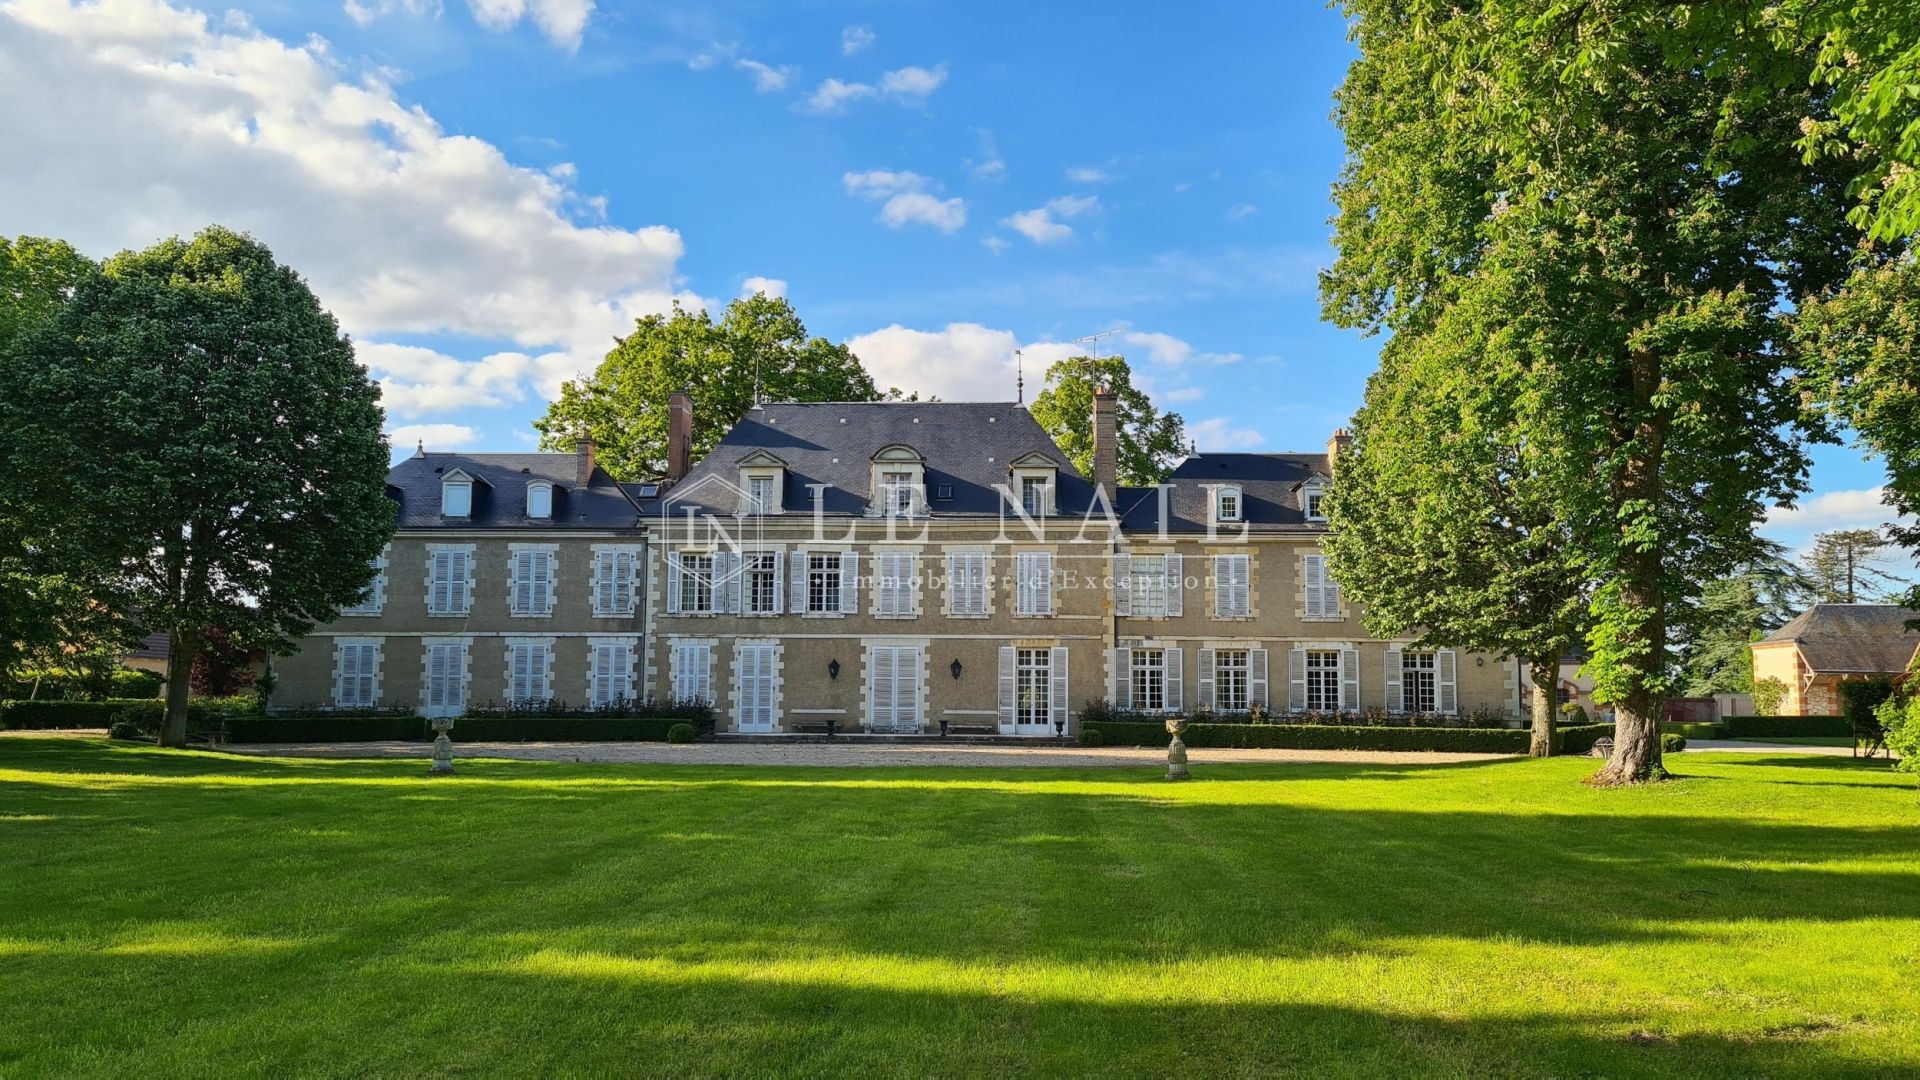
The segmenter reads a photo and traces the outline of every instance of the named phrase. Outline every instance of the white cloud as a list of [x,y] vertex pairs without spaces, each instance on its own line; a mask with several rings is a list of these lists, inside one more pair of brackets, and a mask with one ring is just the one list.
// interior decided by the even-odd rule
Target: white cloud
[[1243,202],[1230,207],[1225,214],[1228,221],[1238,221],[1258,213],[1258,207],[1253,204]]
[[787,296],[788,284],[787,280],[758,276],[748,276],[742,283],[739,294],[740,298],[750,298],[757,293],[763,293],[771,298],[781,298]]
[[803,105],[805,110],[822,116],[843,113],[850,104],[865,100],[887,100],[906,105],[921,105],[947,79],[947,65],[942,64],[933,69],[912,66],[883,73],[878,85],[828,78],[819,84]]
[[446,423],[430,424],[404,425],[392,428],[389,432],[390,442],[395,451],[407,451],[417,444],[431,452],[442,452],[464,448],[476,444],[480,434],[470,426]]
[[1120,336],[1120,340],[1130,345],[1138,346],[1146,352],[1149,359],[1168,365],[1201,364],[1222,364],[1236,362],[1244,358],[1240,353],[1222,353],[1198,352],[1188,342],[1164,333],[1147,333],[1131,331]]
[[915,330],[896,324],[852,339],[847,344],[872,374],[877,385],[934,395],[948,401],[1012,401],[1015,394],[1016,348],[1024,349],[1029,401],[1037,388],[1048,364],[1079,353],[1078,347],[1067,343],[1030,343],[1022,346],[1012,331],[989,328],[977,323],[953,323],[938,331]]
[[1211,451],[1226,451],[1254,449],[1264,445],[1266,441],[1265,435],[1257,430],[1234,427],[1229,419],[1217,417],[1201,421],[1188,427],[1189,436],[1198,444],[1202,454]]
[[521,352],[498,352],[474,361],[461,360],[429,348],[381,342],[358,343],[355,355],[382,387],[382,403],[391,417],[414,418],[474,407],[495,407],[524,401],[530,392],[549,399],[558,395],[562,382],[578,373],[581,364],[565,352],[551,352],[536,356]]
[[869,200],[886,200],[877,219],[894,229],[915,223],[928,225],[948,234],[955,232],[966,223],[966,205],[964,199],[958,197],[942,199],[929,190],[938,187],[926,177],[910,171],[872,170],[843,173],[843,185],[849,194]]
[[978,157],[966,159],[963,164],[975,180],[996,182],[1006,179],[1007,167],[1001,155],[993,131],[981,128],[977,134],[980,146]]
[[843,29],[841,37],[841,49],[843,56],[852,56],[874,46],[876,35],[869,27],[862,25],[852,25]]
[[439,17],[442,12],[442,6],[439,0],[369,0],[363,3],[358,0],[345,0],[343,9],[350,19],[363,28],[368,26],[378,19],[398,14],[417,17],[424,16]]
[[34,109],[0,109],[0,144],[9,147],[9,166],[0,170],[0,233],[26,231],[62,236],[95,255],[191,233],[212,220],[252,232],[305,277],[366,355],[389,365],[392,399],[414,413],[474,396],[511,400],[504,377],[435,365],[408,353],[420,374],[405,375],[407,356],[382,350],[384,334],[425,334],[518,346],[527,358],[518,377],[551,386],[558,368],[588,369],[639,315],[665,310],[676,296],[676,267],[683,245],[674,230],[575,223],[596,207],[565,172],[519,167],[484,139],[446,133],[425,109],[403,103],[381,80],[348,80],[319,43],[289,44],[244,27],[215,29],[205,15],[156,0],[111,0],[82,8],[47,0],[0,9],[0,100],[35,101]]
[[1110,182],[1114,179],[1111,174],[1100,168],[1088,166],[1076,166],[1067,169],[1065,175],[1070,182],[1087,184],[1092,183],[1105,183]]
[[1012,246],[1010,241],[998,235],[989,235],[982,238],[981,243],[996,255],[1002,254]]
[[1158,396],[1167,403],[1179,403],[1200,400],[1205,396],[1205,391],[1198,387],[1187,386],[1166,390]]
[[734,61],[734,68],[748,72],[754,76],[755,90],[764,93],[772,93],[784,91],[799,71],[798,67],[786,66],[775,68],[755,60],[743,58]]
[[1061,196],[1048,201],[1045,208],[1066,218],[1076,217],[1099,208],[1099,198],[1093,195],[1083,196]]
[[570,51],[578,49],[586,26],[595,8],[594,0],[467,0],[475,18],[482,26],[495,30],[505,30],[524,20],[531,20],[550,41]]
[[1892,508],[1884,503],[1884,487],[1875,488],[1830,491],[1802,500],[1794,507],[1774,507],[1769,510],[1765,523],[1766,527],[1781,530],[1825,531],[1848,528],[1877,527],[1896,518]]
[[1073,228],[1055,221],[1048,210],[1042,208],[1020,211],[1001,220],[1002,224],[1025,236],[1036,244],[1049,244],[1065,240],[1073,235]]

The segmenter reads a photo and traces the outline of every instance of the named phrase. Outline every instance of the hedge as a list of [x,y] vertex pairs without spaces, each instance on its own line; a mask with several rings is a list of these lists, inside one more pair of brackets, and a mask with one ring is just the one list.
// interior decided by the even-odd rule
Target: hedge
[[[234,721],[261,717],[262,705],[258,696],[248,694],[231,697],[194,698],[189,701],[187,724],[190,733],[223,733]],[[164,714],[164,702],[160,700],[141,700],[124,703],[119,718],[128,723],[144,734],[153,735],[159,732]]]
[[[646,715],[544,715],[520,712],[467,715],[456,719],[450,734],[455,742],[600,741],[668,741],[671,728],[689,723],[696,732],[712,730],[712,710],[681,707],[645,707]],[[223,725],[229,742],[240,743],[350,742],[363,741],[420,741],[435,737],[430,721],[403,709],[226,716]]]
[[129,710],[150,704],[143,700],[78,701],[60,700],[24,700],[0,702],[0,729],[41,730],[84,728],[107,728],[125,717]]
[[1709,740],[1725,738],[1725,728],[1723,723],[1674,722],[1663,722],[1658,726],[1663,734],[1674,734],[1689,740]]
[[1599,738],[1612,738],[1615,731],[1614,724],[1567,725],[1557,728],[1558,754],[1581,756],[1590,754]]
[[1853,728],[1848,719],[1841,716],[1726,716],[1722,722],[1728,738],[1780,738],[1820,736],[1827,737],[1853,737]]
[[408,712],[345,712],[322,714],[264,715],[233,716],[226,719],[225,730],[227,741],[235,743],[279,743],[420,740],[429,737],[426,719]]
[[[1525,729],[1352,727],[1317,724],[1190,724],[1182,737],[1189,747],[1379,750],[1473,752],[1524,754],[1529,746],[1530,733]],[[1082,740],[1092,745],[1123,746],[1165,746],[1170,741],[1163,723],[1082,721]]]
[[677,725],[690,723],[699,731],[710,731],[713,723],[710,711],[702,711],[697,715],[687,715],[688,710],[675,710],[667,715],[628,716],[545,716],[512,714],[463,717],[457,720],[450,734],[455,741],[489,741],[510,742],[533,741],[667,741],[670,729]]
[[9,699],[99,701],[158,697],[165,682],[159,673],[127,668],[103,670],[67,669],[24,670],[5,681],[3,696]]

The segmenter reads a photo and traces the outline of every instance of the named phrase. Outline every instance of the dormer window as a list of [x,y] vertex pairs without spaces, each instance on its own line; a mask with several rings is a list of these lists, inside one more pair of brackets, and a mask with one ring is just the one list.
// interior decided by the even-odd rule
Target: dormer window
[[1237,522],[1242,520],[1244,511],[1242,488],[1234,485],[1220,485],[1214,491],[1215,520],[1222,522]]
[[920,454],[910,446],[894,445],[882,449],[873,456],[872,491],[869,513],[877,516],[896,517],[911,517],[926,513],[925,483],[925,463]]
[[912,472],[890,470],[881,472],[881,484],[883,513],[889,516],[912,516],[915,486]]
[[749,476],[748,481],[748,511],[753,514],[766,514],[775,503],[773,494],[774,478],[770,476]]
[[1021,478],[1021,499],[1023,508],[1031,517],[1046,514],[1050,503],[1048,493],[1049,485],[1045,478],[1031,476]]
[[783,460],[762,450],[756,450],[739,462],[739,514],[746,516],[777,514],[782,512],[782,493],[787,466]]
[[1308,521],[1322,522],[1326,520],[1324,501],[1326,494],[1326,485],[1317,479],[1307,483],[1302,489],[1301,504],[1304,515]]
[[533,481],[528,484],[527,493],[526,513],[528,518],[539,520],[550,520],[553,512],[553,485],[546,481]]
[[1058,512],[1057,495],[1058,463],[1044,454],[1032,452],[1022,455],[1011,462],[1009,467],[1014,495],[1018,500],[1020,511],[1028,517],[1038,518]]
[[473,480],[465,473],[457,470],[448,474],[443,478],[442,499],[442,516],[452,518],[466,518],[472,516]]

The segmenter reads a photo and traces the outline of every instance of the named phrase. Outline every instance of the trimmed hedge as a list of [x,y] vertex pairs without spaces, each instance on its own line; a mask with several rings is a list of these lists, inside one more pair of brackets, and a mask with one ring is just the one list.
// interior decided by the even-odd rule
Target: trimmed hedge
[[457,720],[450,734],[455,741],[493,741],[508,742],[531,741],[667,741],[672,727],[691,723],[697,731],[710,731],[713,723],[710,711],[698,716],[688,716],[682,710],[676,715],[629,716],[623,717],[518,715],[466,716]]
[[1600,724],[1572,725],[1559,727],[1556,732],[1558,746],[1556,753],[1563,755],[1581,756],[1590,754],[1596,742],[1603,737],[1612,738],[1615,730],[1613,723]]
[[80,701],[76,700],[25,700],[0,702],[0,729],[31,730],[45,730],[87,728],[108,728],[125,719],[128,711],[150,703],[143,700]]
[[1784,738],[1813,736],[1836,737],[1851,737],[1854,733],[1852,725],[1847,718],[1840,716],[1772,716],[1726,716],[1722,722],[1728,738]]
[[[189,701],[187,727],[190,733],[218,733],[226,731],[232,723],[250,718],[261,719],[262,704],[256,695],[240,695],[232,697],[193,698]],[[143,734],[154,735],[160,731],[164,714],[164,700],[142,700],[124,703],[119,719],[131,724]]]
[[233,716],[226,719],[225,732],[229,743],[301,743],[305,742],[416,741],[430,737],[426,719],[408,712],[369,713],[363,712],[343,712],[323,714]]
[[[542,715],[531,713],[497,713],[461,716],[449,734],[455,742],[602,741],[669,741],[674,727],[686,726],[696,735],[713,729],[711,710],[681,707],[649,708],[648,715],[634,716],[588,715]],[[435,737],[430,722],[408,710],[386,709],[259,715],[228,715],[223,721],[228,741],[238,743],[354,742],[363,741],[422,741]]]
[[159,697],[165,680],[159,673],[129,668],[101,670],[73,669],[50,669],[22,671],[5,681],[3,693],[7,699],[16,699],[90,701],[94,702]]
[[[1319,724],[1190,724],[1182,737],[1187,746],[1198,748],[1271,748],[1473,752],[1525,754],[1531,734],[1525,729],[1356,727]],[[1081,740],[1084,745],[1165,747],[1170,739],[1162,723],[1082,721]]]
[[1725,726],[1720,723],[1674,722],[1662,722],[1659,727],[1662,734],[1673,734],[1689,740],[1708,740],[1725,738]]

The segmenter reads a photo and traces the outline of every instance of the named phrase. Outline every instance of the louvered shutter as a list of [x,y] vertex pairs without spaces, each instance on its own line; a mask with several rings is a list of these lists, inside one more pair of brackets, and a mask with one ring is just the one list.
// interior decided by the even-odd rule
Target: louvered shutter
[[449,610],[451,599],[449,589],[449,564],[445,552],[435,551],[429,555],[429,585],[427,606],[429,613],[443,613]]
[[535,579],[536,597],[535,611],[544,614],[552,614],[554,598],[553,584],[557,569],[557,553],[542,551],[537,553],[536,565],[538,572]]
[[1290,650],[1289,663],[1289,687],[1288,710],[1296,713],[1305,711],[1307,707],[1307,691],[1306,650],[1300,646]]
[[796,614],[808,612],[808,557],[805,549],[796,549],[791,552],[788,560],[789,568],[788,580],[789,596],[789,610]]
[[1168,648],[1163,651],[1165,698],[1165,708],[1169,711],[1179,712],[1184,708],[1183,695],[1183,650],[1179,648]]
[[1233,556],[1223,555],[1214,555],[1213,560],[1214,598],[1213,613],[1215,617],[1227,617],[1233,614],[1232,602],[1233,592]]
[[516,703],[533,698],[532,674],[533,658],[533,650],[531,646],[518,645],[510,647],[511,661],[511,696]]
[[1067,647],[1055,646],[1049,650],[1049,679],[1050,683],[1049,720],[1059,730],[1064,730],[1063,726],[1068,718],[1069,704],[1068,651]]
[[893,723],[892,705],[893,699],[893,678],[894,650],[890,647],[872,647],[869,654],[869,667],[870,727],[891,727]]
[[510,554],[510,573],[509,577],[510,597],[510,610],[515,614],[524,614],[530,610],[530,553],[523,551],[516,551]]
[[1403,670],[1403,651],[1396,647],[1389,647],[1385,652],[1384,680],[1385,707],[1390,711],[1397,712],[1404,711]]
[[897,614],[897,574],[898,555],[892,552],[877,552],[874,557],[874,576],[875,594],[873,615],[880,616]]
[[900,614],[915,616],[919,613],[919,589],[915,580],[917,572],[917,560],[913,553],[902,553],[900,557],[902,575],[899,583],[900,597]]
[[1167,615],[1172,616],[1183,616],[1183,588],[1184,582],[1183,559],[1179,553],[1172,553],[1165,556],[1164,567],[1164,577],[1167,599]]
[[682,557],[679,551],[668,551],[667,555],[666,568],[666,609],[668,614],[680,614],[682,606]]
[[1268,652],[1264,649],[1256,648],[1248,650],[1248,698],[1249,706],[1265,709],[1268,705]]
[[596,554],[594,564],[593,602],[596,615],[613,615],[617,608],[617,597],[615,579],[618,566],[617,553],[604,551]]
[[919,648],[896,648],[896,725],[917,731],[920,726],[919,706],[921,681],[923,676],[923,654]]
[[1340,651],[1340,668],[1341,678],[1340,707],[1342,711],[1354,711],[1360,707],[1358,650],[1348,646]]
[[1322,608],[1321,580],[1323,572],[1320,556],[1306,556],[1303,560],[1302,580],[1304,609],[1308,617],[1317,618],[1325,614]]
[[345,706],[359,703],[352,696],[357,685],[358,673],[358,645],[343,644],[337,647],[337,668],[335,694],[336,705]]
[[967,602],[968,595],[968,583],[964,573],[968,557],[965,553],[949,552],[946,557],[947,595],[947,608],[950,615],[966,614],[970,612]]
[[611,697],[611,646],[604,644],[597,644],[590,649],[589,694],[589,704],[593,707],[603,707]]
[[451,600],[453,612],[466,615],[472,607],[470,553],[462,549],[451,553]]
[[1452,715],[1458,711],[1456,679],[1456,658],[1453,650],[1443,649],[1436,652],[1436,698],[1438,711],[1444,714]]
[[1054,568],[1053,555],[1049,553],[1041,553],[1037,557],[1036,601],[1038,605],[1037,612],[1044,615],[1053,615],[1053,572]]
[[778,614],[782,612],[786,586],[785,566],[787,560],[777,551],[767,556],[771,564],[773,577],[771,602],[771,613]]
[[1131,556],[1119,553],[1113,557],[1114,577],[1114,609],[1116,615],[1127,616],[1131,615],[1131,591],[1132,585]]
[[716,552],[714,557],[716,572],[716,585],[714,590],[715,610],[719,612],[738,614],[743,611],[743,594],[744,554],[736,552]]
[[375,690],[374,685],[378,646],[368,643],[362,643],[352,647],[355,654],[354,678],[351,694],[354,704],[362,706],[374,705]]
[[1122,709],[1131,708],[1132,664],[1132,649],[1122,649],[1113,650],[1113,681],[1111,698],[1114,707]]
[[998,651],[998,683],[999,691],[998,702],[999,720],[1002,725],[1013,725],[1016,721],[1017,679],[1017,650],[1012,647],[1001,647]]
[[1203,648],[1197,651],[1197,669],[1196,708],[1217,709],[1215,674],[1215,650]]
[[840,555],[841,576],[840,581],[839,610],[842,614],[854,614],[858,612],[858,603],[859,591],[858,587],[859,573],[858,568],[859,558],[857,552],[845,552]]

